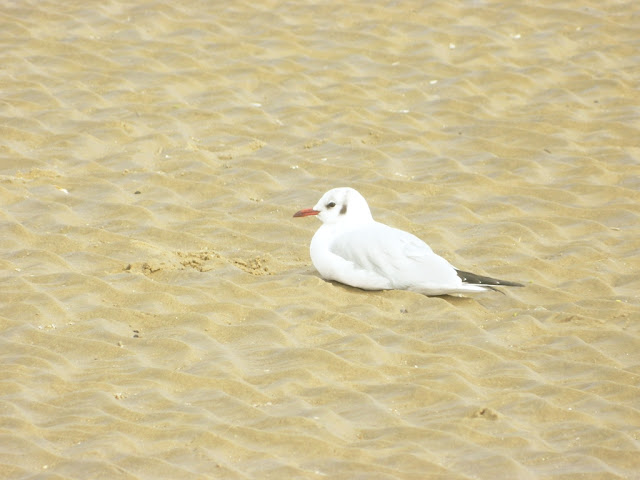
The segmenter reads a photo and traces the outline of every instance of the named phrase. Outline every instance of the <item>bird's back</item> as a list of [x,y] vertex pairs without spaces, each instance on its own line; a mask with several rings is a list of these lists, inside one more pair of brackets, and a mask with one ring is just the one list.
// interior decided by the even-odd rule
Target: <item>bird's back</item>
[[435,254],[427,244],[412,234],[377,222],[372,222],[357,228],[349,229],[335,236],[329,247],[330,252],[352,263],[354,267],[373,272],[389,281],[389,288],[419,290],[423,287],[427,288],[431,285],[450,285],[454,287],[460,285],[460,279],[451,265],[443,258]]

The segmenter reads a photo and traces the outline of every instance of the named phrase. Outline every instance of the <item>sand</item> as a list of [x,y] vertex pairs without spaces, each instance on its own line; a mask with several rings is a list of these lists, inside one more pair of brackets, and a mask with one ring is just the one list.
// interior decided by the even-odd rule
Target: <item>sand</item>
[[[640,17],[634,2],[444,2],[121,2],[2,2],[0,92],[0,358],[0,478],[169,479],[183,478],[426,479],[640,479]],[[431,298],[402,291],[368,292],[320,280],[307,253],[318,220],[291,218],[295,210],[313,206],[323,192],[335,186],[354,186],[366,196],[376,219],[418,235],[458,268],[525,283],[527,287],[464,297]]]

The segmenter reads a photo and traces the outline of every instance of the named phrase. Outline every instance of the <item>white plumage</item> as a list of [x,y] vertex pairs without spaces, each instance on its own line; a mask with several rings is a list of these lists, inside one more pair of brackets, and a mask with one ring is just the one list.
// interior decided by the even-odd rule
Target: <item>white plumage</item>
[[310,252],[313,264],[323,278],[367,290],[378,290],[397,289],[413,291],[427,295],[461,294],[484,291],[499,286],[523,286],[517,283],[504,281],[457,270],[448,261],[434,253],[428,245],[417,237],[407,232],[387,226],[374,220],[364,196],[352,188],[345,187],[333,189],[324,194],[314,207],[296,212],[293,217],[316,215],[323,223],[312,238]]

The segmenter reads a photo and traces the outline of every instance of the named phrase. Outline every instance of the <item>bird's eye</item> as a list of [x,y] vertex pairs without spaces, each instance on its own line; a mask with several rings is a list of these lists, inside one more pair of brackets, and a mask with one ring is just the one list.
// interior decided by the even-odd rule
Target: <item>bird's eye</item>
[[336,206],[335,202],[331,202],[326,205],[326,206],[329,210],[330,209]]

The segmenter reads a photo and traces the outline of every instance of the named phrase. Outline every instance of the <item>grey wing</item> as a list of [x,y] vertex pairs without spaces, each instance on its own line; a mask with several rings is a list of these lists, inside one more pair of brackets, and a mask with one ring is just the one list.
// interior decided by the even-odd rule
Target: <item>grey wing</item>
[[461,282],[454,269],[444,258],[435,254],[427,244],[412,234],[379,223],[375,223],[366,227],[347,232],[337,238],[330,248],[332,252],[352,262],[358,267],[373,272],[390,280],[393,288],[405,289],[423,285],[433,285],[455,283]]

